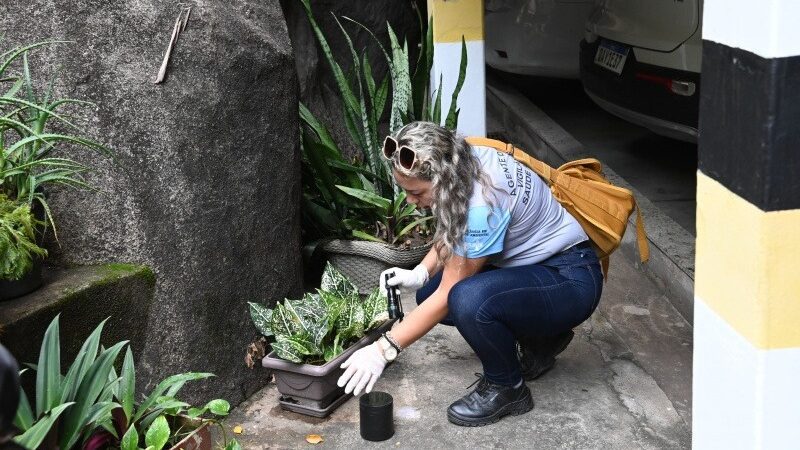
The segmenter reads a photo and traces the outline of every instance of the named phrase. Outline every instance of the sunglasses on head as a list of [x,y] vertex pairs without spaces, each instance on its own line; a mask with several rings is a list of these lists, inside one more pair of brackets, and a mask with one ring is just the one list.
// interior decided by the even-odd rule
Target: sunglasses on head
[[406,170],[410,170],[414,165],[416,161],[416,152],[409,147],[404,145],[398,148],[398,143],[392,136],[387,136],[384,142],[383,151],[385,158],[392,159],[395,153],[399,151],[398,160],[400,166]]

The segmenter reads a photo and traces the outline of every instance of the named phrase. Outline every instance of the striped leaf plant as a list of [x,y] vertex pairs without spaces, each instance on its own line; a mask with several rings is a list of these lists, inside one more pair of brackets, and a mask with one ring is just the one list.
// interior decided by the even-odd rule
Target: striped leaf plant
[[[385,48],[371,30],[354,20],[344,17],[346,21],[367,31],[381,51],[390,71],[382,80],[376,80],[367,53],[356,51],[350,36],[338,18],[334,18],[344,37],[351,57],[351,70],[348,77],[334,57],[327,40],[313,16],[309,0],[300,0],[325,58],[333,74],[342,103],[344,120],[352,142],[360,152],[356,160],[348,160],[325,125],[304,105],[300,104],[303,189],[303,233],[306,241],[332,237],[347,237],[396,245],[404,244],[410,235],[432,235],[431,216],[425,216],[412,205],[404,204],[405,196],[394,182],[389,166],[382,156],[380,126],[389,100],[389,130],[393,131],[414,120],[442,122],[442,77],[438,81],[439,88],[432,91],[430,76],[433,60],[432,23],[425,25],[416,7],[423,38],[413,72],[407,42],[401,41],[387,22],[390,47]],[[444,126],[456,128],[458,119],[457,100],[465,78],[467,63],[466,43],[462,39],[462,53],[457,83],[452,93],[450,107],[444,119]]]
[[323,274],[320,288],[313,294],[309,293],[299,300],[286,299],[271,309],[259,303],[249,303],[251,317],[256,328],[265,336],[275,338],[272,347],[278,357],[296,363],[323,364],[334,359],[368,331],[378,327],[388,319],[385,297],[380,296],[378,287],[363,300],[359,296],[356,286],[345,276],[328,263]]

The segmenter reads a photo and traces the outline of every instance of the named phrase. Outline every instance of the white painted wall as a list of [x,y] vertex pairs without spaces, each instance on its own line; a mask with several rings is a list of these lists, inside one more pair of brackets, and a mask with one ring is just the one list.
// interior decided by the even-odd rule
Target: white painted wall
[[[486,136],[486,105],[484,51],[484,40],[466,42],[468,61],[466,76],[458,100],[460,111],[457,131],[463,135],[468,136]],[[452,92],[457,82],[461,58],[461,42],[455,43],[435,43],[431,83],[433,84],[431,92],[437,88],[441,74],[443,77],[442,108],[442,125],[450,106]]]

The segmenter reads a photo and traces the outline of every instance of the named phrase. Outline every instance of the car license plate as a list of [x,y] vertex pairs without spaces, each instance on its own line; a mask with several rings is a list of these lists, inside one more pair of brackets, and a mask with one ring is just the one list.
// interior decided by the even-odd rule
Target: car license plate
[[598,48],[594,61],[598,65],[621,75],[630,47],[612,41],[602,40]]

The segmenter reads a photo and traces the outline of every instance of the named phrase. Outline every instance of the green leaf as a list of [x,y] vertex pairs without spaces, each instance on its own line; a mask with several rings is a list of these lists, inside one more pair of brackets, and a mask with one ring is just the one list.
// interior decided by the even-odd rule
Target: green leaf
[[282,359],[297,363],[302,363],[303,359],[303,353],[295,346],[290,337],[282,335],[276,335],[276,342],[272,343],[272,348],[276,353],[277,356]]
[[[400,210],[402,208],[407,196],[406,192],[402,189],[394,198],[391,209],[391,215],[397,217],[399,216]],[[408,205],[413,206],[415,205],[409,204],[405,204]]]
[[324,359],[327,363],[332,360],[342,353],[343,349],[338,334],[335,338],[333,343],[329,346],[325,348],[324,355]]
[[[320,290],[337,295],[340,299],[344,299],[358,296],[358,288],[329,262],[328,262],[325,267],[321,281]],[[331,297],[326,298],[322,295],[322,299],[329,302]],[[328,302],[329,308],[332,306]]]
[[327,202],[336,201],[342,204],[342,196],[335,188],[336,183],[335,178],[326,161],[325,152],[322,148],[321,144],[312,140],[307,133],[302,133],[302,139],[303,149],[311,167],[315,175],[319,179],[315,179],[315,183],[320,189]]
[[459,74],[456,86],[453,91],[449,110],[445,123],[445,127],[449,129],[455,129],[457,125],[458,111],[457,100],[465,79],[468,60],[466,44],[463,35],[462,37],[461,60],[459,70]]
[[374,98],[374,108],[378,122],[382,118],[385,105],[388,95],[388,90],[389,86],[390,76],[385,76],[379,85]]
[[443,79],[441,73],[440,76],[438,87],[436,91],[436,96],[431,114],[430,121],[431,121],[437,124],[441,124],[441,102],[443,86]]
[[363,174],[359,173],[358,172],[358,176],[361,182],[363,189],[369,192],[377,194],[377,191],[375,187]]
[[168,441],[170,434],[170,429],[166,419],[164,416],[158,416],[153,422],[147,430],[145,437],[145,443],[148,447],[152,447],[156,450],[161,450]]
[[61,397],[61,380],[60,357],[59,315],[56,315],[47,328],[40,349],[40,353],[37,367],[36,388],[36,415],[39,416],[45,412],[58,405]]
[[406,41],[402,47],[390,24],[386,23],[390,39],[392,55],[392,63],[390,67],[390,71],[393,85],[393,91],[392,110],[390,118],[390,132],[396,132],[403,124],[400,114],[407,114],[409,110],[409,105],[411,98],[411,81],[409,73],[408,56],[408,50]]
[[301,102],[299,104],[300,119],[316,134],[318,140],[322,145],[326,151],[326,157],[344,161],[340,150],[336,144],[327,128],[320,122],[316,118],[310,110]]
[[418,120],[425,120],[425,112],[426,106],[429,101],[428,94],[430,87],[430,74],[432,66],[433,47],[432,36],[433,27],[431,18],[427,26],[423,26],[422,18],[417,10],[420,26],[420,35],[425,37],[421,38],[420,49],[414,73],[412,77],[412,93],[413,111],[414,117]]
[[322,354],[321,345],[323,340],[330,330],[326,318],[328,311],[325,302],[320,298],[319,294],[314,294],[306,293],[301,301],[294,302],[289,301],[303,323],[303,327],[305,331],[310,337],[316,349],[316,353]]
[[379,207],[382,214],[387,215],[391,204],[390,200],[368,191],[362,189],[358,189],[340,185],[335,186],[347,194],[364,202]]
[[260,333],[268,337],[273,335],[270,326],[270,321],[273,310],[257,303],[248,302],[251,318],[254,324]]
[[285,302],[282,304],[277,304],[271,316],[270,328],[276,337],[283,335],[288,336],[301,332],[300,324],[294,321],[291,312],[286,309]]
[[167,389],[176,384],[208,378],[215,375],[211,373],[207,373],[189,372],[187,373],[173,375],[161,381],[146,399],[142,402],[132,420],[134,422],[141,418],[144,414]]
[[200,416],[206,412],[207,408],[201,408],[193,407],[188,409],[186,415],[190,418],[196,418]]
[[44,440],[59,417],[65,410],[73,405],[73,402],[63,404],[59,405],[47,412],[45,416],[39,419],[35,424],[22,434],[14,438],[14,442],[26,448],[33,449],[37,449]]
[[122,341],[103,351],[89,368],[84,378],[81,382],[75,397],[75,406],[69,410],[63,421],[63,432],[59,437],[59,445],[63,448],[72,448],[80,437],[81,431],[84,427],[91,424],[86,420],[89,412],[103,390],[110,370],[123,346],[127,345],[128,341]]
[[231,439],[226,445],[224,450],[242,450],[241,446],[236,439]]
[[344,307],[337,320],[336,326],[337,334],[342,342],[347,342],[353,338],[361,338],[364,334],[364,311],[359,301],[355,299],[346,302]]
[[388,312],[388,304],[385,296],[380,294],[380,288],[374,288],[363,302],[364,316],[364,327],[366,331],[370,330],[375,328],[389,319]]
[[132,418],[135,398],[135,369],[132,351],[129,346],[126,352],[123,362],[122,371],[122,381],[120,385],[118,398],[120,401],[126,418]]
[[353,237],[364,240],[374,242],[382,243],[386,243],[384,240],[367,233],[360,230],[354,229],[352,232]]
[[137,431],[134,425],[131,425],[126,432],[122,438],[120,444],[120,450],[137,450],[139,442],[139,436]]
[[401,241],[405,236],[409,232],[415,227],[433,219],[433,216],[428,216],[417,219],[406,225],[403,229],[396,233],[395,238],[393,243]]
[[121,406],[115,402],[101,402],[93,404],[88,412],[84,421],[87,424],[94,424],[109,420],[111,419],[111,411],[116,408]]
[[30,405],[27,396],[22,388],[20,388],[20,398],[14,421],[15,426],[24,432],[30,428],[33,424],[35,419]]
[[229,414],[230,408],[230,403],[222,399],[216,399],[207,403],[205,406],[211,413],[220,416],[224,416]]

